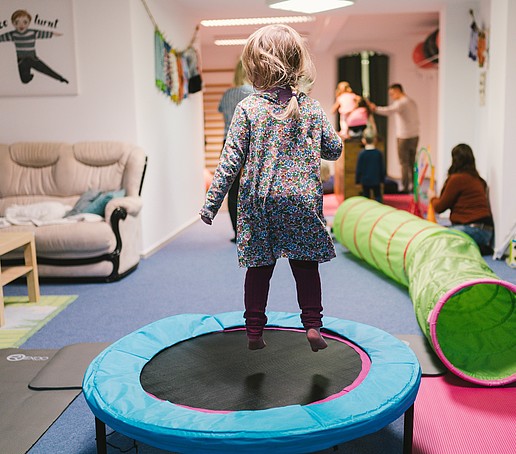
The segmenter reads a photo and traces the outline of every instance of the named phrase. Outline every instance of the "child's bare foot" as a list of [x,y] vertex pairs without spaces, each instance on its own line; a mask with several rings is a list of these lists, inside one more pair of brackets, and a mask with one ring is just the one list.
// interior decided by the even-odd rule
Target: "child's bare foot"
[[315,328],[311,328],[307,330],[306,335],[311,347],[312,351],[315,352],[326,348],[327,344],[323,337],[321,336],[320,331],[320,330]]
[[251,350],[256,350],[263,349],[266,345],[266,344],[262,337],[261,337],[257,339],[248,339],[248,349]]

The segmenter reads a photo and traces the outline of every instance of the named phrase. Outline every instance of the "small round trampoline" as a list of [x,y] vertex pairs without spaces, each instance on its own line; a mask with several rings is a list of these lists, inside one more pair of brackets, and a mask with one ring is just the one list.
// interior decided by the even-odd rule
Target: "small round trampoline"
[[267,348],[257,351],[247,351],[242,311],[215,315],[187,314],[170,317],[148,325],[121,339],[102,352],[88,367],[83,384],[85,398],[97,420],[97,443],[99,443],[99,426],[104,423],[122,434],[158,448],[176,452],[259,452],[296,453],[317,451],[375,432],[397,419],[412,407],[420,384],[421,372],[416,356],[404,343],[385,332],[371,326],[329,317],[324,318],[324,334],[329,348],[317,353],[310,351],[298,314],[269,312],[265,336]]

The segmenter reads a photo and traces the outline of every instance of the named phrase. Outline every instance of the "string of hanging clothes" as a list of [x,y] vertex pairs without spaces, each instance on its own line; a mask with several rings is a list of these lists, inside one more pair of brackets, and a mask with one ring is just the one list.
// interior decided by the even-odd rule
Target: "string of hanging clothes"
[[150,19],[154,26],[155,58],[155,83],[158,89],[169,97],[178,105],[189,95],[201,91],[202,87],[202,82],[199,65],[199,56],[194,46],[199,30],[199,24],[196,28],[188,46],[183,50],[178,50],[168,43],[160,29],[145,0],[141,1]]
[[472,19],[472,22],[470,26],[470,38],[469,51],[468,55],[471,60],[476,61],[478,60],[478,66],[482,68],[485,62],[487,49],[487,42],[486,31],[482,29],[478,26],[472,9],[470,9],[469,12]]

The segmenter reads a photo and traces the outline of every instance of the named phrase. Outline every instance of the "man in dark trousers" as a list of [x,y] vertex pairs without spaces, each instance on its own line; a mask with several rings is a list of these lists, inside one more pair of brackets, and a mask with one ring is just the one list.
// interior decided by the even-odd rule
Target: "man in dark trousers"
[[419,119],[417,106],[413,99],[406,95],[401,84],[396,83],[391,85],[388,90],[390,98],[394,101],[390,105],[383,107],[370,103],[370,107],[375,114],[386,116],[394,115],[396,122],[396,133],[398,148],[398,155],[401,167],[402,175],[402,193],[409,193],[413,182],[414,172],[414,166],[419,138]]

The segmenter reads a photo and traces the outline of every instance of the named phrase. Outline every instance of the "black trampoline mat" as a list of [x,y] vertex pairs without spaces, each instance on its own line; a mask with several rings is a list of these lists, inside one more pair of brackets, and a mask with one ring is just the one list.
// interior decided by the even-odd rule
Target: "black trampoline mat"
[[184,341],[160,351],[144,366],[140,378],[144,390],[162,400],[194,408],[219,411],[259,410],[298,404],[305,405],[322,400],[340,392],[354,382],[361,372],[362,361],[358,352],[348,344],[327,337],[328,348],[315,353],[311,351],[304,332],[285,330],[267,329],[263,335],[267,345],[263,350],[248,351],[246,334],[244,330],[211,333]]

